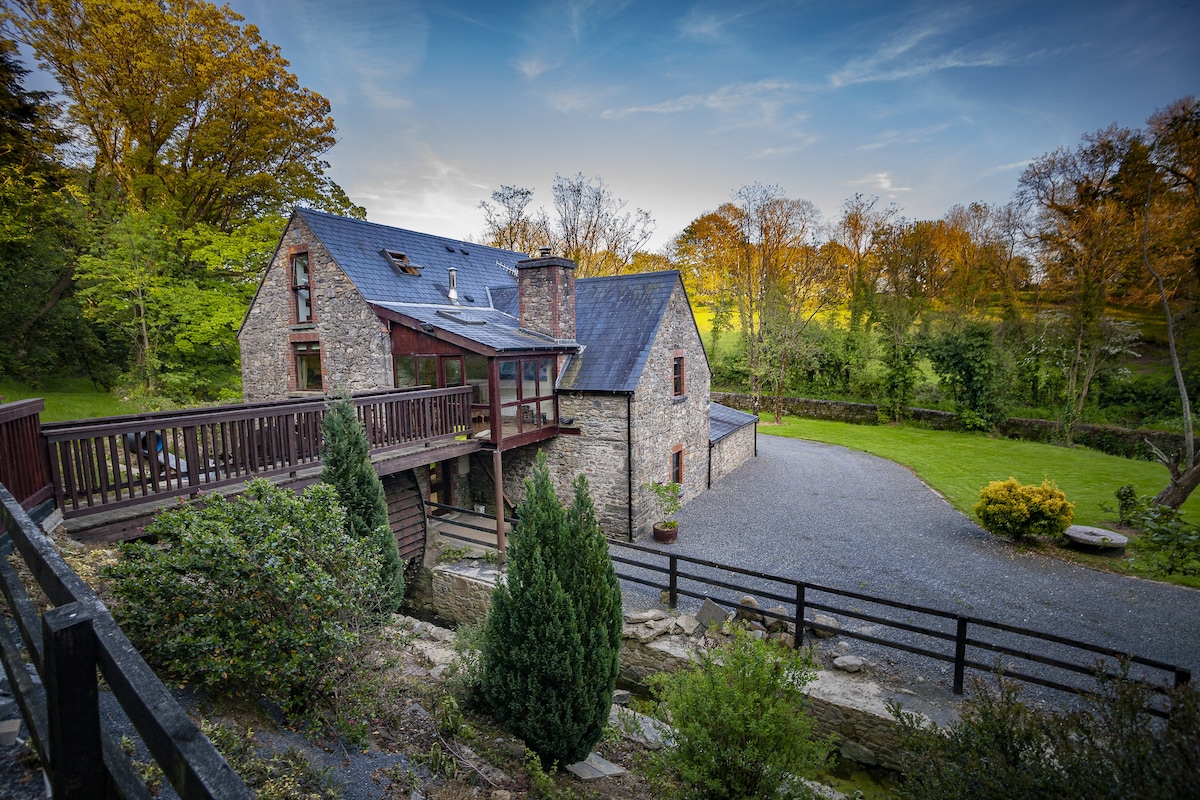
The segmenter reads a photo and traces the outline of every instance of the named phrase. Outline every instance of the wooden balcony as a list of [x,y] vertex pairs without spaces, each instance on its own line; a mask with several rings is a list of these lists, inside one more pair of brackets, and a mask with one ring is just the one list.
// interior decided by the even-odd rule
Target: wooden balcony
[[[42,425],[56,502],[67,520],[238,485],[254,477],[283,478],[320,470],[321,422],[326,404],[324,400],[292,400]],[[441,389],[377,392],[357,396],[352,399],[367,434],[373,460],[381,474],[431,460],[430,448],[447,449],[454,456],[479,448],[473,437],[470,410],[470,386]]]

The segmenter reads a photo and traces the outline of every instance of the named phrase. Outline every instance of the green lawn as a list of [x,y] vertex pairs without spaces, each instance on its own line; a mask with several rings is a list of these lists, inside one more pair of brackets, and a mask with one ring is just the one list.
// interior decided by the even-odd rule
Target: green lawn
[[44,382],[37,388],[14,382],[0,381],[0,395],[7,402],[39,397],[45,400],[45,410],[41,415],[41,421],[48,422],[124,415],[168,408],[161,399],[152,404],[132,400],[124,400],[111,393],[98,390],[86,379],[52,379]]
[[[1104,511],[1101,505],[1116,508],[1115,490],[1123,484],[1133,484],[1140,494],[1156,494],[1169,480],[1166,468],[1156,463],[1130,460],[1086,449],[994,438],[979,434],[939,431],[907,426],[872,426],[785,417],[782,425],[770,424],[768,415],[759,427],[760,433],[800,438],[841,445],[877,455],[907,466],[961,511],[974,518],[971,508],[978,500],[979,489],[991,481],[1014,477],[1023,483],[1040,483],[1046,476],[1055,482],[1075,505],[1075,524],[1110,526],[1115,523],[1115,514]],[[1200,520],[1200,494],[1194,494],[1184,506],[1185,518]]]

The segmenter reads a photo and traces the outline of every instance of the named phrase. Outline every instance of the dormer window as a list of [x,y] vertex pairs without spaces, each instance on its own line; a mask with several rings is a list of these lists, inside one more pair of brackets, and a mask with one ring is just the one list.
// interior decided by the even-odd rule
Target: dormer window
[[385,250],[384,253],[398,273],[408,275],[419,276],[421,273],[421,267],[411,262],[405,253],[397,251]]

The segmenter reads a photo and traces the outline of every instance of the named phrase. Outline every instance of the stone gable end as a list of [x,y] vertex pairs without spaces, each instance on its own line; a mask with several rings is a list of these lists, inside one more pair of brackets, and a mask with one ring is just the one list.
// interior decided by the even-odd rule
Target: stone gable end
[[[304,395],[295,391],[295,360],[291,351],[295,342],[319,342],[321,353],[323,394],[368,391],[392,386],[391,350],[386,328],[304,221],[293,216],[269,265],[239,335],[242,357],[243,394],[246,403]],[[295,324],[290,270],[292,254],[308,249],[312,304],[312,323]]]

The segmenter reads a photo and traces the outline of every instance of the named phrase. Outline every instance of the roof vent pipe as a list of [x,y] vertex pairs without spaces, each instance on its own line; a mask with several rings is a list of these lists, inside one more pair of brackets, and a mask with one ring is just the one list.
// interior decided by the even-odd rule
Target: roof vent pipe
[[458,303],[458,296],[456,287],[457,269],[452,267],[448,271],[448,297],[452,303]]
[[539,248],[539,254],[541,258],[547,258],[551,256],[552,249],[548,246],[543,246]]

